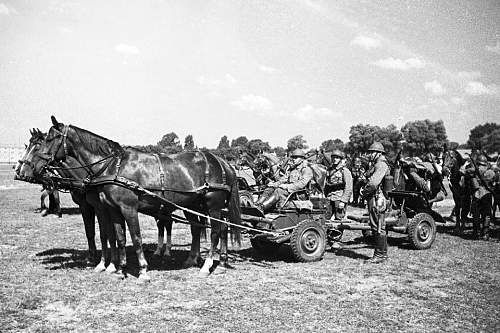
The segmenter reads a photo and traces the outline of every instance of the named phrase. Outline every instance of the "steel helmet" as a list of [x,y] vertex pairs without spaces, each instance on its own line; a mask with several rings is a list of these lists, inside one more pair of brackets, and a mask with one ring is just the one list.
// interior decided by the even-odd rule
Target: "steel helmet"
[[332,151],[331,155],[332,157],[336,157],[345,158],[345,154],[341,151],[337,149],[336,149]]
[[298,148],[293,151],[292,152],[290,155],[292,158],[295,157],[300,157],[304,158],[305,157],[305,153],[304,150]]
[[477,160],[477,164],[482,165],[487,165],[487,161],[488,163],[486,156],[482,155],[478,156]]
[[384,153],[385,155],[385,150],[383,146],[380,142],[375,142],[377,141],[373,142],[371,146],[369,147],[368,152],[377,152]]

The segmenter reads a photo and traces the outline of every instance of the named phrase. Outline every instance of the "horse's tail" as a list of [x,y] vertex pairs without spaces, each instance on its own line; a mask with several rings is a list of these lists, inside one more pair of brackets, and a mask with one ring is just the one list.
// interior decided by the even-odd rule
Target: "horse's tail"
[[[228,202],[228,218],[230,222],[234,224],[241,225],[241,212],[239,191],[238,182],[236,176],[232,182],[230,192],[230,196]],[[231,241],[239,245],[241,244],[241,232],[240,228],[236,227],[231,227]]]

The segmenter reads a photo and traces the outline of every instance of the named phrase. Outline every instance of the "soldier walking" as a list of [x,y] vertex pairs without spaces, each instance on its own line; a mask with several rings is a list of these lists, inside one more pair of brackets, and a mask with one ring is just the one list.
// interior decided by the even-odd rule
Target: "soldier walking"
[[345,154],[339,150],[334,150],[331,154],[331,162],[328,168],[325,187],[325,194],[330,202],[329,209],[326,218],[331,219],[333,216],[335,220],[342,220],[345,216],[347,206],[353,191],[353,184],[351,172],[345,165]]
[[369,223],[374,239],[374,251],[373,255],[367,262],[376,264],[384,262],[388,259],[387,250],[387,237],[384,212],[385,213],[387,206],[387,199],[384,194],[383,188],[383,182],[385,177],[390,176],[390,168],[385,156],[385,150],[383,146],[380,142],[374,142],[368,150],[371,167],[367,173],[368,181],[362,191],[363,196],[368,202]]

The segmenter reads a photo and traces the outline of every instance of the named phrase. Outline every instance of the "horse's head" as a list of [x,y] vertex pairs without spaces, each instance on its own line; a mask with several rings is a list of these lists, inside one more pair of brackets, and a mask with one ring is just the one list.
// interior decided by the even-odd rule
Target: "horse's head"
[[39,152],[45,138],[46,134],[41,132],[38,128],[30,130],[31,137],[28,145],[25,145],[25,151],[22,157],[18,162],[15,167],[15,180],[21,180],[31,182],[39,182],[40,178],[40,175],[35,173],[35,168],[39,167],[39,163],[41,162],[38,157]]
[[446,150],[443,154],[443,158],[442,171],[443,175],[447,177],[451,175],[452,172],[459,169],[461,165],[462,165],[466,162],[465,161],[457,150]]

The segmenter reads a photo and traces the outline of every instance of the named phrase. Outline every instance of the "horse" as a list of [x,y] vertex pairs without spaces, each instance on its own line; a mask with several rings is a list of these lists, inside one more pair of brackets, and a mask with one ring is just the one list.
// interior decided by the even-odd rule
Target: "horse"
[[[235,225],[241,225],[241,216],[238,191],[238,183],[235,172],[228,162],[208,152],[195,151],[166,156],[147,153],[134,148],[125,148],[116,142],[75,126],[61,123],[51,116],[53,126],[49,129],[42,152],[49,164],[59,161],[63,161],[69,156],[75,158],[88,171],[87,186],[95,187],[102,203],[106,204],[113,221],[118,241],[118,252],[119,256],[118,273],[125,276],[126,265],[124,225],[121,221],[126,221],[139,263],[139,280],[149,281],[150,277],[147,273],[148,264],[144,256],[138,216],[139,212],[161,219],[171,216],[179,207],[183,207],[185,216],[191,223],[192,242],[189,255],[184,264],[186,268],[197,264],[200,259],[200,234],[204,218],[199,219],[197,214],[208,216],[211,221],[211,247],[205,263],[200,272],[200,276],[208,276],[212,267],[214,255],[221,239],[220,263],[222,268],[230,267],[227,262],[227,237],[228,225],[222,221],[223,209],[227,209],[227,218]],[[240,243],[240,229],[231,227],[232,239]]]
[[[115,261],[116,263],[116,239],[113,231],[109,229],[108,216],[95,191],[86,191],[81,187],[70,181],[84,177],[88,174],[75,159],[69,157],[57,166],[52,168],[52,176],[48,173],[36,173],[34,169],[40,169],[40,163],[45,164],[45,160],[40,158],[40,148],[46,136],[47,135],[38,130],[33,130],[30,140],[23,157],[15,167],[16,174],[15,179],[37,183],[50,184],[45,187],[56,188],[62,188],[69,191],[73,200],[78,206],[83,219],[88,246],[88,252],[87,261],[93,265],[97,260],[97,251],[95,241],[95,217],[97,217],[100,229],[101,251],[101,259],[93,271],[112,273],[116,272]],[[110,245],[110,252],[108,255],[107,246],[108,240]],[[106,261],[110,264],[106,268]]]
[[443,175],[449,178],[450,188],[452,192],[455,205],[453,212],[456,220],[455,233],[461,235],[465,227],[465,222],[467,219],[468,214],[470,210],[470,206],[471,196],[469,187],[460,170],[460,169],[466,162],[466,161],[457,150],[446,150],[443,155]]

